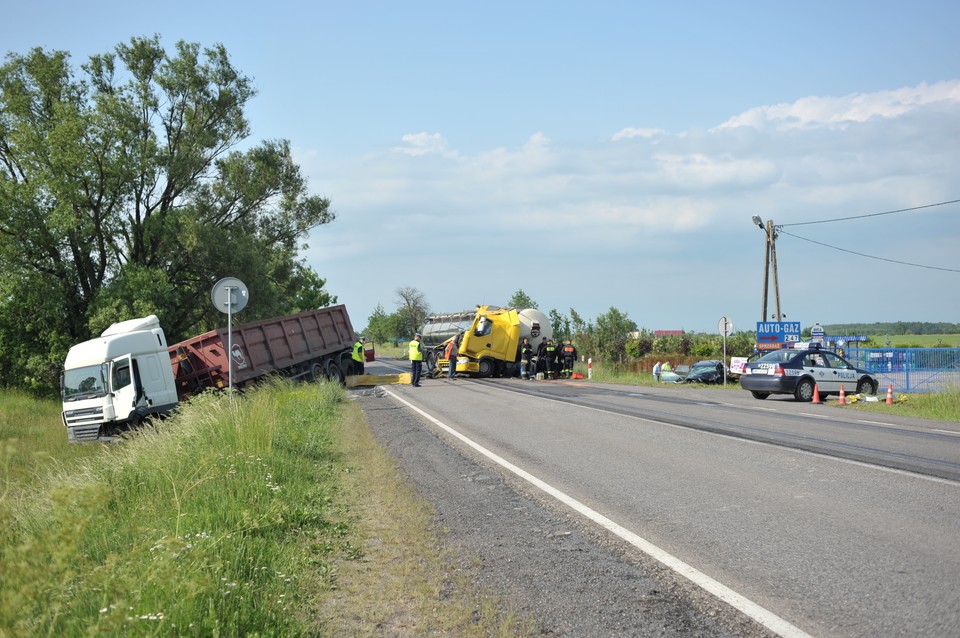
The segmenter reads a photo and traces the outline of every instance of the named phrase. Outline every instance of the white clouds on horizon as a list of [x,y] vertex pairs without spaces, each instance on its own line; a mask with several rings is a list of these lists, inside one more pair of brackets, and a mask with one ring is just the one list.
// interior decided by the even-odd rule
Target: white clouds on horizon
[[[749,221],[753,213],[785,223],[871,213],[957,199],[955,173],[960,159],[960,80],[837,98],[806,97],[789,104],[752,108],[710,129],[679,132],[625,127],[602,141],[573,143],[547,131],[536,131],[514,146],[495,145],[467,154],[442,133],[425,131],[403,135],[399,144],[328,162],[311,153],[298,153],[305,174],[318,176],[340,217],[315,232],[304,258],[330,281],[331,290],[362,317],[380,302],[388,306],[398,286],[416,286],[441,310],[468,308],[479,301],[501,303],[521,287],[547,308],[575,307],[589,317],[614,305],[643,322],[641,315],[692,317],[670,325],[698,328],[716,314],[755,317],[762,236]],[[939,320],[957,313],[956,299],[933,292],[956,283],[954,274],[908,268],[862,258],[785,236],[778,246],[781,294],[790,316],[813,312],[802,300],[828,290],[838,290],[819,311],[838,321],[897,319],[898,308],[920,308],[924,319]],[[955,245],[960,239],[960,216],[939,208],[930,215],[881,217],[866,223],[805,228],[798,235],[863,253],[956,269]],[[883,290],[897,290],[894,304]],[[836,277],[841,268],[851,279]]]
[[321,175],[347,232],[350,218],[363,226],[390,227],[404,234],[409,218],[428,228],[448,228],[450,233],[468,232],[482,216],[485,232],[509,232],[520,224],[554,236],[575,232],[579,240],[601,250],[619,245],[654,249],[665,234],[699,232],[710,227],[723,234],[729,215],[776,210],[778,217],[829,216],[831,211],[859,206],[858,213],[937,202],[953,186],[952,169],[960,163],[960,84],[959,80],[839,97],[804,97],[792,103],[752,108],[711,129],[671,134],[656,128],[623,128],[604,142],[576,145],[557,142],[538,130],[517,147],[497,146],[471,154],[462,153],[441,133],[424,131],[402,135],[400,146],[367,154],[360,160],[320,166],[308,154],[310,174]]
[[960,105],[960,79],[930,84],[922,83],[914,87],[904,87],[892,90],[851,94],[839,97],[829,97],[813,96],[802,98],[794,102],[756,107],[729,119],[716,128],[721,129],[745,126],[761,128],[771,125],[781,131],[797,128],[823,126],[834,127],[866,122],[873,118],[895,118],[924,106],[942,104],[955,107]]

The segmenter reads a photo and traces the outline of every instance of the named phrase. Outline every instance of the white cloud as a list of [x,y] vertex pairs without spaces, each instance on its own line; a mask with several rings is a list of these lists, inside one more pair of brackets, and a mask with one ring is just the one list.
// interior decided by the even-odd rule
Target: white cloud
[[840,97],[827,97],[813,96],[800,99],[795,102],[756,107],[734,117],[721,124],[718,128],[757,127],[772,126],[780,130],[824,126],[830,127],[845,126],[857,122],[866,122],[873,118],[895,118],[924,106],[941,103],[954,108],[960,105],[960,80],[938,82],[930,85],[922,83],[914,87],[906,87],[893,90],[852,94]]
[[430,154],[438,154],[455,157],[457,152],[449,150],[447,142],[440,133],[435,133],[419,132],[414,134],[406,134],[401,137],[401,141],[405,143],[405,146],[395,147],[395,150],[401,153],[414,156],[420,156]]
[[627,127],[613,134],[611,138],[612,141],[617,141],[625,139],[637,138],[652,139],[659,136],[666,135],[666,131],[654,128],[643,128]]

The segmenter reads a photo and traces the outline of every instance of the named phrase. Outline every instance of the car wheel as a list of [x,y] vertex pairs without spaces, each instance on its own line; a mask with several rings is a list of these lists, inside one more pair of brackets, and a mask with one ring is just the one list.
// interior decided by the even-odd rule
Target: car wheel
[[859,381],[857,388],[857,392],[860,394],[867,394],[871,395],[876,394],[877,390],[877,384],[873,382],[868,378],[864,378]]
[[799,381],[795,391],[795,397],[797,401],[809,402],[812,401],[814,392],[814,383],[811,379],[807,378]]
[[751,391],[752,396],[756,399],[761,400],[765,400],[769,395],[770,394],[765,392]]

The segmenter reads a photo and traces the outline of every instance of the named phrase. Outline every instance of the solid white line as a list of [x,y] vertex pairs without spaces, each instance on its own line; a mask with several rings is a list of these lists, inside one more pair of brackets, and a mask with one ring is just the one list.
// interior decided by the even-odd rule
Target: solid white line
[[960,432],[940,429],[932,429],[932,432],[933,431],[954,436],[960,436]]
[[486,457],[597,524],[610,531],[656,560],[733,607],[780,636],[792,638],[810,638],[809,634],[684,562],[573,498],[499,456],[387,389],[386,393],[416,412],[438,427],[455,437]]

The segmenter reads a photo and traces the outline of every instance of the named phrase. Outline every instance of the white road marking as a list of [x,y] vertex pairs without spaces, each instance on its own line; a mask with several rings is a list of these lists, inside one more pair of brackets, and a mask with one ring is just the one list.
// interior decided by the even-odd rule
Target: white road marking
[[939,429],[932,429],[932,431],[933,431],[954,436],[960,436],[960,432],[947,430]]
[[487,449],[391,391],[387,390],[387,394],[416,412],[435,425],[461,441],[492,461],[569,507],[583,516],[611,532],[669,568],[756,621],[777,635],[787,638],[811,638],[809,634],[684,562],[573,498]]

